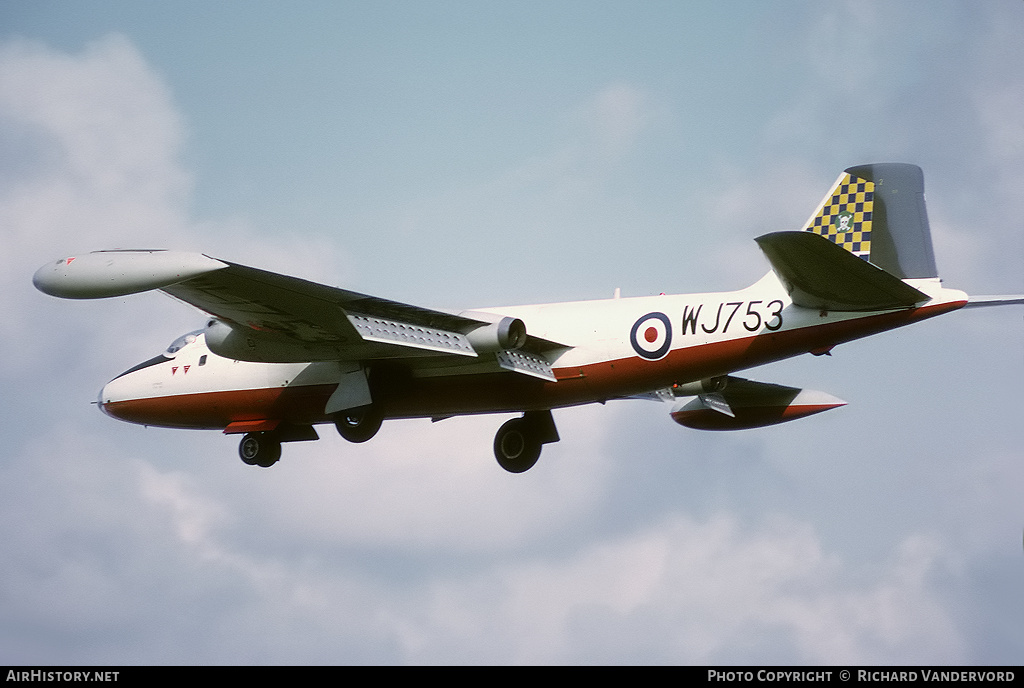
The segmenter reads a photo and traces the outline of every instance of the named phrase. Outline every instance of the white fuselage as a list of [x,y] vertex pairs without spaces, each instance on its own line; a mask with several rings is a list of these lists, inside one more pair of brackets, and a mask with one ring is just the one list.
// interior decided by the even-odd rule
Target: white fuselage
[[[821,353],[840,343],[904,325],[960,308],[968,299],[963,292],[942,288],[938,280],[915,280],[912,284],[932,298],[920,307],[880,312],[823,312],[795,306],[773,272],[749,288],[732,292],[655,296],[480,309],[485,312],[522,319],[530,335],[571,347],[552,352],[547,359],[558,381],[546,381],[502,370],[489,358],[424,357],[420,362],[391,366],[385,361],[375,363],[381,405],[386,417],[442,417],[458,414],[547,409],[627,397],[736,371],[807,352]],[[109,415],[132,422],[169,427],[226,428],[232,424],[268,420],[307,425],[332,421],[323,409],[350,362],[258,363],[227,359],[210,352],[202,333],[194,333],[180,348],[115,378],[100,391],[100,407]]]

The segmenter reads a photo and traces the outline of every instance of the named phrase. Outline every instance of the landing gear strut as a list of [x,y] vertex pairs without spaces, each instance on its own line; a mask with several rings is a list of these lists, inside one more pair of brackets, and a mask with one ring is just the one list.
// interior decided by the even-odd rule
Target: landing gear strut
[[239,444],[239,454],[243,462],[249,465],[254,465],[266,468],[273,466],[279,459],[281,455],[281,441],[270,433],[262,432],[253,432],[245,435]]
[[522,473],[533,467],[539,458],[543,444],[557,442],[559,438],[550,410],[546,411],[528,411],[520,418],[511,419],[502,425],[497,432],[494,441],[494,454],[500,466],[511,473]]
[[354,443],[366,442],[376,434],[382,425],[383,414],[375,405],[370,405],[339,412],[335,417],[335,425],[340,435],[345,439]]

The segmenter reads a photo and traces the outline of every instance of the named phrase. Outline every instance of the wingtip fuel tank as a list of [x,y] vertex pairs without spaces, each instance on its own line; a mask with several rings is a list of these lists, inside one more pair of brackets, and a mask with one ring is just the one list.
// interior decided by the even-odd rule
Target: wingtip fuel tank
[[693,429],[710,430],[736,430],[764,427],[802,418],[846,405],[845,401],[824,392],[749,381],[741,378],[728,377],[728,383],[723,390],[699,395],[688,401],[679,401],[669,414],[679,424]]
[[115,250],[91,252],[80,256],[63,258],[38,269],[32,278],[35,288],[49,295],[72,299],[84,299],[116,297],[164,287],[209,272],[224,268],[228,265],[203,254],[160,250]]

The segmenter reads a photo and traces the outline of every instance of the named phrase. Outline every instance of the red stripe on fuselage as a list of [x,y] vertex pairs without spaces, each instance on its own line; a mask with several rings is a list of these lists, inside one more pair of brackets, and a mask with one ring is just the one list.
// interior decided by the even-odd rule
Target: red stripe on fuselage
[[281,387],[195,393],[105,402],[102,406],[104,412],[116,418],[137,424],[177,428],[222,429],[233,423],[274,420],[311,424],[325,421],[323,410],[336,385]]
[[[632,357],[554,370],[559,382],[548,382],[526,375],[503,373],[418,378],[410,375],[385,387],[376,399],[390,418],[431,417],[546,409],[597,402],[639,394],[670,385],[722,375],[846,342],[927,319],[962,307],[965,302],[955,302],[776,332],[763,332],[755,336],[674,349],[658,362]],[[323,410],[336,385],[317,385],[207,392],[104,403],[104,412],[123,420],[145,425],[220,429],[237,422],[271,419],[303,425],[330,422]],[[676,345],[687,336],[677,333]]]

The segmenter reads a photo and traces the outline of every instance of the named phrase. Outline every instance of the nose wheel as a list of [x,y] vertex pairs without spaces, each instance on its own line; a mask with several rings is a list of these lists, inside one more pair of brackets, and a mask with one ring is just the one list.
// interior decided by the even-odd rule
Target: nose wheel
[[259,433],[249,433],[244,436],[239,445],[239,454],[242,461],[248,465],[253,465],[268,468],[272,466],[281,458],[281,442],[271,434],[261,432]]

